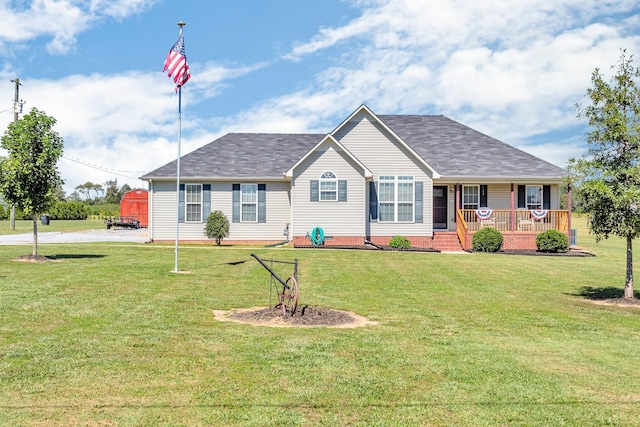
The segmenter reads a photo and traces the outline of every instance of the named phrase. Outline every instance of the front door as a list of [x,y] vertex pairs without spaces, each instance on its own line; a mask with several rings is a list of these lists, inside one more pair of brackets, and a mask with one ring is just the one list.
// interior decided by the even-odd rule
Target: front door
[[448,193],[448,186],[433,186],[433,229],[447,229],[447,221],[448,211],[447,213],[448,199],[447,195]]

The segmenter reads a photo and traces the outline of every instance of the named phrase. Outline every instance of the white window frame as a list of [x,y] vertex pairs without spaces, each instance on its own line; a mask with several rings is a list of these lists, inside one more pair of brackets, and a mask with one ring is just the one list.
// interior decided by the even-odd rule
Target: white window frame
[[[543,209],[544,204],[543,185],[526,185],[525,196],[525,205],[528,210],[538,210]],[[530,202],[530,190],[532,190],[532,196],[536,196],[535,192],[540,199],[535,201]]]
[[[338,177],[334,172],[330,171],[325,171],[321,176],[319,180],[319,201],[324,202],[338,202]],[[324,187],[334,187],[332,188],[323,188]]]
[[[462,200],[461,209],[469,209],[476,210],[480,208],[480,185],[463,185],[462,192]],[[468,200],[468,198],[475,195],[477,197],[477,201],[475,202]],[[472,188],[476,190],[475,194],[469,194],[466,190]]]
[[[202,184],[185,184],[185,222],[190,223],[201,223],[202,221],[203,204],[202,202],[203,188]],[[193,212],[190,212],[190,207],[197,207],[197,219],[194,219]],[[193,198],[194,195],[198,197]]]
[[[240,193],[240,222],[249,223],[258,223],[258,183],[248,183],[246,184],[241,184]],[[245,200],[245,189],[252,188],[256,189],[253,192],[255,200],[251,201]],[[245,214],[250,214],[250,212],[245,212],[245,208],[251,207],[252,206],[254,207],[253,212],[255,215],[255,219],[245,219]]]
[[[415,181],[413,176],[405,175],[383,175],[378,178],[378,210],[379,222],[384,223],[415,223]],[[384,200],[382,186],[391,184],[393,195],[388,200]],[[410,200],[401,200],[401,187],[410,183],[410,191],[405,194],[410,195]],[[409,213],[410,219],[399,220],[402,204],[410,208],[406,211]],[[392,207],[392,211],[393,219],[383,219],[384,213],[383,206]]]

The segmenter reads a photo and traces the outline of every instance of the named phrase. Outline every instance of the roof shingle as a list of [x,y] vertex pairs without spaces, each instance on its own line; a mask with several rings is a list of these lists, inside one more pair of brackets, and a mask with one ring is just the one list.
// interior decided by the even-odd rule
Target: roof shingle
[[[475,130],[444,116],[410,115],[380,115],[376,116],[443,177],[514,178],[520,177],[561,178],[568,175],[568,171]],[[181,157],[181,178],[208,178],[213,179],[236,178],[279,178],[323,138],[323,134],[277,134],[255,133],[229,133],[192,152]],[[174,178],[176,174],[176,160],[169,163],[142,176],[144,180]]]

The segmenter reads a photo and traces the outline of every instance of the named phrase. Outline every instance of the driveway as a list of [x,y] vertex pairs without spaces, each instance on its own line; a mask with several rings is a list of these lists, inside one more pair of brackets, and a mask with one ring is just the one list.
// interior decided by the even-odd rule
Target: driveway
[[[74,232],[38,232],[38,244],[55,243],[74,243],[97,242],[134,242],[143,243],[148,241],[148,229],[96,229],[90,230]],[[0,235],[0,245],[12,245],[33,244],[33,233],[23,233],[25,234],[5,235]]]

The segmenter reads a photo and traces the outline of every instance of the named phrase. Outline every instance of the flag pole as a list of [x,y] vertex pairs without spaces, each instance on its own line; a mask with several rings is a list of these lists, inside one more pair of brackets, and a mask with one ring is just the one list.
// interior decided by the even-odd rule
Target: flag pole
[[[179,228],[180,194],[180,169],[181,147],[181,120],[182,122],[181,113],[181,102],[182,84],[178,88],[178,133],[177,156],[176,186],[176,227],[175,250],[175,259],[174,272],[179,273],[178,265],[179,247]],[[177,24],[180,28],[181,35],[183,28],[186,24],[181,20]]]

